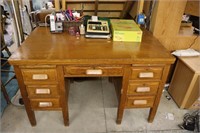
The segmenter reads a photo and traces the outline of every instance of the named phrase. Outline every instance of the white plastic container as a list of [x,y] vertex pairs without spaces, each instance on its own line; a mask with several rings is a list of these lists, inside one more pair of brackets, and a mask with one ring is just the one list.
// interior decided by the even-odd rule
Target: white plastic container
[[85,33],[85,27],[82,23],[80,27],[79,25],[80,35],[84,35]]

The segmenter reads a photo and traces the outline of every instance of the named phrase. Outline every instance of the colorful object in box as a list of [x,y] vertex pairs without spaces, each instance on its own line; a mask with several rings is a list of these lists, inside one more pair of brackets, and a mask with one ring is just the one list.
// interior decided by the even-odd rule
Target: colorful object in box
[[117,41],[134,42],[141,42],[142,38],[142,31],[136,23],[132,20],[116,19],[112,19],[110,20],[111,24],[113,37],[113,41]]

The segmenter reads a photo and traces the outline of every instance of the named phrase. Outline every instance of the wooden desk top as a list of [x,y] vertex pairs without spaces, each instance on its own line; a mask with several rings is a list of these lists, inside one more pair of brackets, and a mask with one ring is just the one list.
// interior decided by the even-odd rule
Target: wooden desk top
[[150,32],[146,31],[143,32],[142,43],[126,42],[115,42],[110,39],[89,39],[82,36],[77,39],[76,36],[72,36],[65,32],[61,34],[50,34],[49,28],[43,27],[37,27],[31,34],[22,44],[12,55],[8,61],[13,65],[18,65],[51,64],[110,64],[130,64],[137,63],[141,64],[158,63],[171,64],[176,60],[160,43],[157,39],[154,38]]

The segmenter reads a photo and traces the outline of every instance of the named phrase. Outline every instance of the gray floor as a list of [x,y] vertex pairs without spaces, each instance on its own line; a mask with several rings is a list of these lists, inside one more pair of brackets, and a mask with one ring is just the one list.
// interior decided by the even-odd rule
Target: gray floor
[[[58,111],[51,111],[47,112],[43,111],[36,111],[37,126],[31,127],[24,108],[11,105],[7,107],[1,119],[1,132],[4,133],[63,133],[124,133],[136,133],[140,132],[149,133],[184,133],[189,132],[180,129],[177,125],[182,123],[183,115],[189,111],[185,110],[179,109],[173,101],[174,100],[167,100],[166,95],[169,95],[165,92],[163,92],[162,98],[155,118],[152,124],[147,122],[149,109],[129,109],[125,110],[122,123],[121,125],[117,125],[115,121],[117,112],[117,100],[115,92],[114,87],[111,83],[109,83],[107,78],[99,78],[97,79],[92,79],[79,82],[76,81],[70,85],[69,102],[69,106],[70,126],[66,128],[63,124],[62,113]],[[172,113],[174,116],[174,120],[167,119],[167,113]]]

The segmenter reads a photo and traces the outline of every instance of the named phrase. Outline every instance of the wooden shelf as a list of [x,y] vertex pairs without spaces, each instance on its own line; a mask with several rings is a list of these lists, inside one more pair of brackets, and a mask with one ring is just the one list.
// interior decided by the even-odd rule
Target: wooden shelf
[[63,3],[62,4],[64,9],[69,9],[67,8],[73,9],[79,11],[81,11],[83,7],[83,11],[85,15],[96,15],[100,17],[117,18],[124,18],[128,13],[130,9],[131,3],[133,2],[126,0],[65,0],[61,2]]
[[190,26],[192,27],[185,27],[181,26],[179,32],[179,36],[196,36],[198,35],[194,34],[193,29],[194,31],[194,27]]

